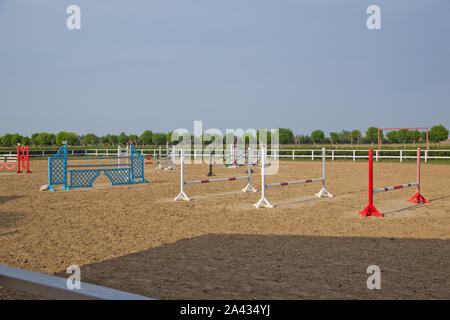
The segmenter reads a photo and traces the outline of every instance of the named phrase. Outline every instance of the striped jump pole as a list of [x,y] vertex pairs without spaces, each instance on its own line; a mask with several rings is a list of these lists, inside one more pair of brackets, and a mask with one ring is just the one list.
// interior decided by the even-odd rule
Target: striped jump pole
[[183,200],[189,201],[192,199],[187,196],[183,187],[188,184],[198,184],[203,183],[220,182],[227,181],[244,180],[248,180],[248,183],[245,188],[242,189],[243,192],[249,192],[247,191],[258,192],[251,183],[251,172],[249,172],[247,176],[239,177],[233,177],[213,179],[209,179],[189,181],[185,181],[184,176],[184,151],[185,150],[181,149],[181,159],[180,164],[181,168],[180,173],[180,184],[181,188],[180,192],[177,197],[174,198],[174,201]]
[[[67,168],[77,168],[86,167],[116,167],[119,165],[115,164],[82,164],[78,165],[67,165]],[[119,168],[131,168],[131,165],[129,164],[123,164],[119,166],[121,167]]]
[[74,156],[76,157],[69,157],[66,159],[71,160],[96,160],[103,159],[101,160],[116,159],[130,159],[130,157],[128,156],[119,156],[121,157],[115,156],[111,156],[89,157],[78,157]]
[[262,154],[261,159],[261,182],[262,194],[260,199],[254,206],[258,208],[264,207],[269,208],[275,207],[267,200],[266,195],[266,189],[272,187],[285,186],[289,185],[316,182],[322,182],[322,188],[315,196],[320,197],[334,197],[326,188],[326,151],[324,147],[322,150],[322,176],[321,178],[302,180],[269,184],[266,184],[265,180],[266,154],[267,150],[263,147],[261,151]]
[[377,189],[373,189],[373,149],[369,149],[369,202],[366,208],[363,211],[357,212],[361,215],[365,217],[369,216],[384,217],[384,215],[377,210],[373,204],[373,197],[375,193],[397,190],[400,189],[415,186],[417,187],[417,192],[412,198],[406,201],[417,203],[429,203],[420,193],[420,148],[417,148],[417,181],[411,183],[382,188]]

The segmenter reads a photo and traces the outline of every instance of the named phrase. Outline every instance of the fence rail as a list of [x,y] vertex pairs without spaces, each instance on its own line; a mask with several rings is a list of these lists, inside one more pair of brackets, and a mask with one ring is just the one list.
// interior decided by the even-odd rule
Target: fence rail
[[31,271],[0,265],[0,286],[10,289],[25,292],[32,294],[54,299],[71,300],[154,300],[147,297],[113,289],[81,282],[80,289],[68,289],[67,284],[67,279]]
[[[267,155],[273,159],[280,160],[308,159],[315,160],[321,158],[321,150],[317,149],[299,149],[295,150],[282,149],[278,150],[269,150]],[[387,150],[374,150],[374,156],[376,161],[382,160],[399,160],[399,162],[409,159],[416,159],[416,149]],[[368,150],[333,149],[326,152],[326,157],[332,161],[339,159],[350,159],[353,161],[360,159],[368,159]],[[117,156],[118,152],[117,149],[70,149],[67,154],[75,157],[80,156],[86,157],[95,156],[97,157],[102,156]],[[427,162],[430,160],[450,160],[450,150],[436,150],[432,149],[428,151],[422,150],[422,158]],[[193,150],[189,151],[185,151],[185,156],[197,159],[209,157],[209,150]],[[30,150],[30,157],[47,157],[54,156],[58,150]],[[151,154],[157,157],[160,149],[147,149],[137,149],[142,154]],[[14,156],[17,150],[0,150],[0,158],[6,156]],[[229,156],[229,152],[223,149],[222,153],[216,154],[216,156]],[[165,149],[162,149],[161,155],[164,157],[167,153]]]

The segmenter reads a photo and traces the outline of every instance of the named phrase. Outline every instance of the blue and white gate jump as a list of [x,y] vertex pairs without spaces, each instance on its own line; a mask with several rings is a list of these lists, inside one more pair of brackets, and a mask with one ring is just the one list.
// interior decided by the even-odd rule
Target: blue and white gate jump
[[[49,191],[55,191],[54,185],[62,185],[61,190],[69,190],[72,188],[91,187],[96,178],[100,176],[102,172],[108,177],[112,185],[128,184],[143,183],[147,183],[144,177],[144,156],[137,151],[134,146],[130,145],[130,155],[126,157],[129,161],[129,164],[96,164],[74,165],[68,165],[68,159],[75,160],[117,159],[124,158],[120,156],[108,157],[74,157],[68,158],[67,153],[67,145],[60,148],[56,155],[48,159],[48,167]],[[86,169],[68,170],[68,168],[77,168],[97,167],[115,167],[117,168]]]

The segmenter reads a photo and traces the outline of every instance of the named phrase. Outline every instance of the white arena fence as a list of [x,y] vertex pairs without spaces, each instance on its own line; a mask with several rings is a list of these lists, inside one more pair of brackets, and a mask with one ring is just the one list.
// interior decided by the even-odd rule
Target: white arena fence
[[[321,149],[299,149],[295,150],[287,149],[280,149],[275,151],[268,150],[268,158],[276,160],[296,160],[300,159],[313,160],[322,160],[322,153]],[[411,160],[416,159],[416,149],[406,149],[396,150],[386,149],[378,153],[378,150],[374,150],[374,157],[375,161],[386,160],[397,160],[400,162],[410,159]],[[333,161],[342,159],[355,161],[369,158],[369,150],[333,149],[335,150],[327,150],[326,155],[327,160]],[[69,156],[116,156],[118,151],[117,147],[108,149],[71,149],[67,152]],[[421,157],[426,163],[429,160],[450,160],[450,150],[441,149],[437,150],[432,149],[428,151],[422,149]],[[207,164],[210,150],[193,150],[189,151],[185,151],[185,157],[195,159],[204,159]],[[30,157],[43,157],[45,158],[56,155],[57,150],[47,150],[43,149],[39,150],[34,149],[29,151]],[[158,155],[160,151],[159,147],[157,148],[138,148],[136,149],[142,154],[149,154]],[[16,154],[16,150],[0,150],[0,154],[8,156]],[[217,157],[226,156],[230,153],[224,149],[222,154],[216,154]],[[162,157],[167,156],[166,149],[161,149]],[[261,156],[259,151],[258,156]],[[177,153],[179,156],[179,149]]]
[[6,288],[53,299],[64,300],[154,300],[154,299],[139,295],[117,290],[82,282],[80,284],[80,289],[69,289],[67,286],[67,279],[55,276],[45,274],[12,267],[4,265],[0,265],[0,286]]

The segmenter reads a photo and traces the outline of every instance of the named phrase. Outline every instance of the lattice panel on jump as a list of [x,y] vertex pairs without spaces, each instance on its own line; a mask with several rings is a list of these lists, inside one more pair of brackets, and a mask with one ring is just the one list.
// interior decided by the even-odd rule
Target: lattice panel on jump
[[143,164],[144,160],[142,155],[138,152],[137,151],[134,146],[130,146],[131,161],[132,173],[132,178],[135,179],[144,179],[144,168]]
[[98,169],[93,169],[95,170],[73,170],[69,171],[70,175],[70,188],[85,187],[92,187],[93,181],[100,175],[102,170]]
[[50,180],[50,185],[66,184],[66,153],[64,148],[61,148],[53,158],[49,158],[49,169],[51,173]]
[[120,168],[118,169],[105,169],[103,170],[105,174],[110,180],[113,185],[124,184],[128,184],[132,183],[131,180],[130,172],[131,172],[129,168]]

